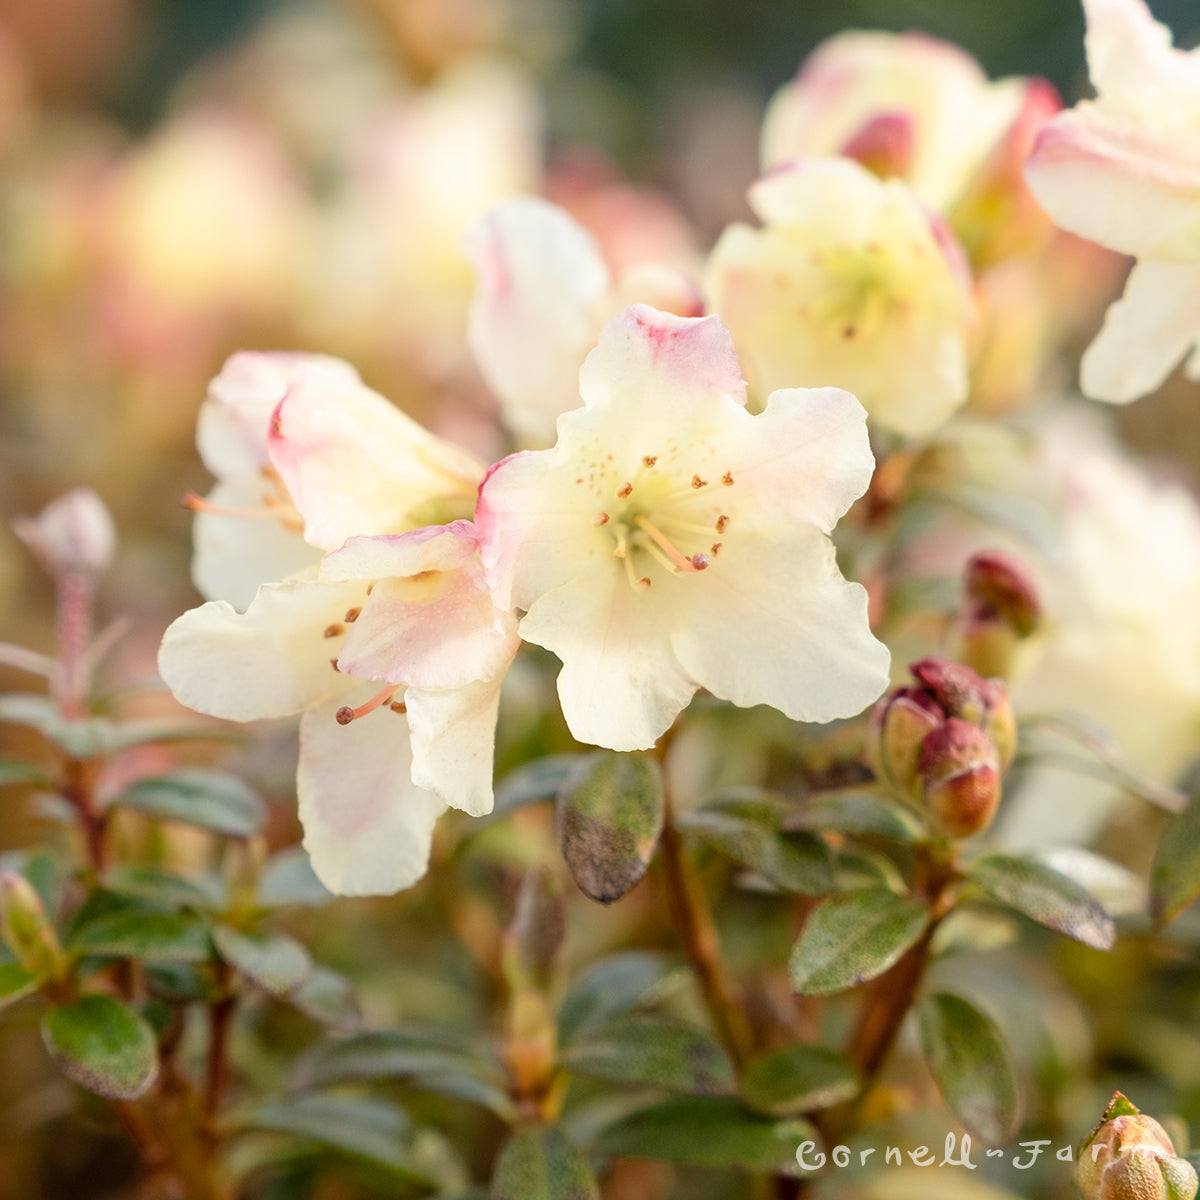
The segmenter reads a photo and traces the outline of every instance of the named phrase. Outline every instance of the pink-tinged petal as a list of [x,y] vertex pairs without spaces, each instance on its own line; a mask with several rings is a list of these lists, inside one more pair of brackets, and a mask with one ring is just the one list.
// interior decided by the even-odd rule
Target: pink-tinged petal
[[563,210],[536,197],[524,197],[504,202],[489,211],[469,229],[463,245],[476,270],[476,289],[469,313],[468,341],[484,379],[500,399],[505,423],[519,436],[544,443],[553,439],[555,418],[562,412],[578,405],[578,368],[592,343],[599,310],[612,282],[595,239]]
[[1111,111],[1096,103],[1084,103],[1052,120],[1039,134],[1025,168],[1027,181],[1037,200],[1059,227],[1123,253],[1175,261],[1194,261],[1200,257],[1200,139],[1194,138],[1190,146],[1165,124],[1153,124],[1126,113]]
[[349,538],[343,547],[325,556],[321,562],[320,578],[324,580],[375,579],[410,576],[430,572],[452,571],[468,563],[477,553],[478,539],[474,524],[460,519],[445,526],[431,525],[402,534],[364,535]]
[[198,711],[232,720],[245,721],[290,715],[324,699],[344,693],[350,684],[333,666],[338,644],[333,635],[324,636],[349,608],[363,603],[367,587],[361,583],[321,583],[311,580],[293,580],[262,586],[244,614],[223,601],[211,601],[180,616],[165,632],[157,661],[162,677],[180,702]]
[[449,509],[469,513],[484,466],[476,458],[431,434],[376,393],[362,386],[333,386],[330,381],[306,376],[294,385],[276,410],[269,439],[270,456],[305,522],[305,536],[311,544],[330,551],[355,534],[395,532],[428,523],[428,510]]
[[519,627],[523,638],[552,651],[564,662],[557,683],[563,715],[576,740],[621,751],[651,748],[690,700],[697,686],[681,669],[664,634],[664,622],[670,618],[671,580],[663,580],[664,586],[644,593],[634,591],[615,563],[606,569],[582,574],[536,600]]
[[447,806],[443,800],[411,782],[412,754],[405,716],[383,709],[346,725],[338,724],[335,714],[340,704],[366,701],[373,688],[367,685],[347,697],[326,702],[307,710],[301,722],[297,792],[305,845],[315,872],[328,889],[343,896],[386,895],[415,884],[427,870],[434,825]]
[[289,388],[307,374],[330,381],[330,386],[361,386],[357,371],[349,364],[331,357],[283,352],[240,352],[232,355],[209,385],[207,397],[198,414],[197,449],[207,469],[219,479],[255,473],[268,464],[267,443],[272,415]]
[[415,783],[435,794],[446,803],[473,816],[483,816],[493,808],[493,759],[501,680],[497,678],[446,692],[409,689],[405,695],[412,745],[412,778]]
[[[200,509],[195,515],[193,527],[192,581],[206,599],[225,600],[240,610],[248,607],[261,584],[284,579],[318,563],[319,552],[294,531],[273,517],[244,518]],[[234,510],[256,510],[262,505],[262,491],[258,475],[237,477],[217,484],[205,500],[209,505]]]
[[718,571],[707,572],[672,632],[671,644],[685,671],[715,695],[742,707],[768,703],[795,720],[823,722],[858,714],[888,686],[889,651],[869,633],[866,591],[858,584],[846,582],[838,572],[833,544],[815,531],[799,527],[781,536],[752,532],[727,540]]
[[1126,403],[1156,390],[1183,356],[1200,343],[1200,264],[1183,264],[1142,261],[1135,266],[1128,279],[1123,297],[1108,308],[1103,328],[1084,355],[1081,366],[1081,386],[1086,396],[1115,403]]

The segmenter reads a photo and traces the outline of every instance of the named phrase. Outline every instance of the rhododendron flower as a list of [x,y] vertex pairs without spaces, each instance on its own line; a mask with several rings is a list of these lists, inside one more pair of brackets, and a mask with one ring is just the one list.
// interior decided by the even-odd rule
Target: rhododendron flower
[[316,562],[320,551],[335,549],[351,535],[400,532],[470,514],[484,465],[466,452],[431,434],[362,383],[354,368],[340,360],[313,355],[239,353],[230,358],[212,384],[199,416],[197,442],[203,461],[218,482],[205,501],[191,501],[197,510],[193,580],[203,595],[245,608],[260,583],[286,577]]
[[1123,404],[1156,389],[1179,360],[1189,354],[1188,375],[1200,379],[1200,360],[1194,352],[1200,340],[1200,50],[1174,50],[1169,30],[1155,22],[1142,0],[1085,0],[1088,68],[1098,96],[1057,117],[1041,132],[1026,166],[1027,179],[1040,203],[1062,228],[1137,258],[1123,297],[1110,308],[1103,328],[1083,358],[1081,384],[1086,395]]
[[866,486],[873,468],[861,406],[844,391],[791,389],[774,393],[755,417],[744,408],[745,389],[730,335],[717,317],[681,318],[633,305],[606,326],[580,374],[583,408],[561,415],[554,449],[519,453],[494,466],[481,488],[477,513],[482,555],[500,603],[524,610],[520,636],[553,651],[564,662],[557,686],[568,725],[575,738],[622,751],[651,746],[700,687],[738,705],[770,704],[795,719],[821,721],[857,714],[887,684],[888,652],[869,632],[864,589],[841,578],[828,532]]
[[758,393],[791,384],[834,385],[853,391],[879,426],[916,437],[935,430],[967,397],[965,337],[970,298],[960,249],[946,230],[900,181],[881,181],[856,163],[841,159],[811,159],[788,164],[757,182],[748,193],[751,205],[764,224],[761,230],[738,224],[727,227],[712,252],[705,283],[710,305],[727,322]]
[[640,263],[615,282],[595,238],[564,210],[537,197],[521,197],[498,204],[469,228],[463,246],[476,269],[476,288],[470,311],[468,335],[474,357],[486,382],[499,398],[505,425],[526,442],[543,445],[552,442],[557,415],[576,404],[579,368],[605,320],[621,306],[617,295],[696,315],[702,307],[694,284],[674,268]]
[[305,575],[261,586],[244,614],[223,601],[211,601],[181,616],[167,630],[158,656],[161,675],[181,702],[202,712],[240,722],[302,713],[297,787],[304,842],[318,876],[334,892],[353,895],[390,893],[414,883],[426,870],[434,821],[449,805],[480,816],[492,806],[492,748],[501,680],[518,645],[513,618],[495,607],[477,553],[476,529],[467,521],[395,535],[354,537]]

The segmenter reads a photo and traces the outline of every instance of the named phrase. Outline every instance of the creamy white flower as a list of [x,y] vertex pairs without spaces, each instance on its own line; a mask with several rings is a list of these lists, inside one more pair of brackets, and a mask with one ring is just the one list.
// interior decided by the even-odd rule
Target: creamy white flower
[[865,489],[873,468],[861,406],[847,393],[834,389],[777,391],[757,417],[744,408],[745,387],[729,333],[717,318],[680,318],[634,305],[608,324],[580,372],[583,407],[560,416],[556,448],[513,455],[493,468],[481,488],[477,515],[483,559],[500,605],[525,610],[520,636],[555,652],[564,664],[557,683],[564,714],[575,738],[621,751],[651,746],[700,687],[739,705],[770,704],[796,719],[824,721],[860,712],[887,684],[888,651],[869,632],[864,589],[841,578],[828,534],[847,507]]
[[1037,198],[1057,225],[1137,259],[1123,295],[1109,310],[1104,327],[1083,358],[1081,383],[1085,393],[1093,398],[1123,404],[1155,390],[1185,355],[1189,377],[1200,378],[1200,215],[1200,50],[1184,51],[1172,48],[1170,30],[1155,22],[1142,0],[1084,0],[1088,67],[1098,96],[1058,116],[1043,129],[1026,164],[1026,177]]
[[245,613],[220,600],[207,603],[179,617],[166,631],[159,655],[159,672],[181,702],[199,711],[240,722],[302,713],[297,786],[305,846],[318,876],[334,892],[350,895],[386,894],[413,884],[426,870],[434,821],[448,805],[478,816],[491,809],[494,732],[501,681],[518,645],[513,618],[495,607],[479,561],[474,526],[462,521],[397,535],[355,537],[305,575],[261,586]]
[[900,181],[881,181],[858,164],[841,158],[794,161],[763,178],[750,189],[749,200],[764,227],[729,226],[714,247],[705,279],[709,304],[728,324],[758,394],[791,385],[833,385],[854,392],[877,425],[910,436],[928,435],[967,398],[966,327],[970,309],[965,265],[955,239]]

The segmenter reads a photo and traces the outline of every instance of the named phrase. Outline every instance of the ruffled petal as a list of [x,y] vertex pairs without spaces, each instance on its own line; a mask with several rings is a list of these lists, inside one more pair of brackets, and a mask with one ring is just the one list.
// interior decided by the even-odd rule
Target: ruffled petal
[[519,437],[544,444],[553,440],[555,419],[562,412],[578,406],[578,369],[593,342],[600,306],[612,283],[596,241],[561,208],[535,197],[521,197],[494,207],[469,229],[463,244],[476,269],[476,289],[469,313],[468,340],[483,377],[500,399],[505,422]]
[[[405,717],[384,710],[342,726],[334,718],[341,699],[323,702],[304,713],[300,731],[300,759],[297,780],[300,818],[304,828],[304,844],[318,878],[335,894],[354,896],[390,894],[414,884],[427,870],[434,825],[447,806],[442,799],[412,783],[412,751]],[[358,688],[346,701],[365,700],[370,688]]]
[[179,701],[197,711],[232,720],[246,721],[296,714],[314,703],[343,694],[351,684],[333,665],[339,643],[325,634],[349,608],[362,604],[367,592],[363,583],[324,584],[311,580],[293,580],[261,586],[247,610],[241,614],[225,601],[211,601],[180,616],[165,632],[158,656],[159,672]]
[[1128,279],[1123,297],[1109,307],[1102,330],[1083,356],[1081,367],[1081,388],[1089,398],[1124,404],[1156,390],[1183,356],[1200,342],[1200,264],[1182,264],[1142,261],[1135,266]]

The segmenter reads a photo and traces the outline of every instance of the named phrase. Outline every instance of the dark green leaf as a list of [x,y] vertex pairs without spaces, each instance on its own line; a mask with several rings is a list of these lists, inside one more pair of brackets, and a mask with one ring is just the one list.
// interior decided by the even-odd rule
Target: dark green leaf
[[15,962],[0,963],[0,1011],[19,1001],[36,990],[38,981],[35,975]]
[[210,1004],[221,998],[222,992],[209,972],[200,970],[188,963],[176,961],[161,960],[147,963],[145,970],[148,989],[151,995],[169,1003],[196,1002]]
[[783,1116],[830,1107],[853,1098],[860,1086],[859,1077],[847,1058],[839,1052],[819,1045],[795,1044],[778,1048],[757,1057],[747,1064],[743,1077],[741,1092],[746,1103],[756,1110],[774,1116]]
[[192,879],[153,866],[132,864],[114,866],[106,871],[101,881],[103,886],[112,892],[141,899],[166,908],[189,908],[201,911],[210,911],[220,908],[223,902],[222,890],[218,882],[211,879]]
[[1171,921],[1200,896],[1200,790],[1190,798],[1186,808],[1169,827],[1158,847],[1150,874],[1150,910],[1159,926]]
[[507,773],[496,785],[493,815],[503,814],[532,803],[556,798],[573,772],[590,758],[590,754],[560,754],[537,759]]
[[734,1082],[732,1067],[724,1051],[710,1036],[698,1029],[652,1017],[634,1015],[616,1019],[597,1031],[577,1039],[563,1056],[564,1065],[581,1073],[624,1083],[654,1085],[674,1091],[697,1094],[718,1094],[732,1091]]
[[260,879],[257,898],[263,907],[323,907],[335,898],[314,874],[308,854],[297,845],[271,857]]
[[993,1145],[1003,1145],[1015,1134],[1020,1116],[1017,1083],[1005,1041],[992,1020],[961,997],[947,992],[926,996],[918,1005],[919,1028],[926,1062],[946,1102],[969,1133]]
[[835,993],[880,975],[891,966],[919,939],[928,923],[928,911],[919,900],[881,888],[864,888],[835,895],[817,905],[809,915],[800,938],[792,949],[789,967],[793,987],[799,994],[814,995]]
[[634,1007],[667,974],[668,962],[663,956],[649,951],[628,951],[604,958],[591,965],[570,984],[559,1012],[559,1034],[562,1045],[569,1045],[575,1037],[604,1025],[609,1019]]
[[208,928],[196,918],[183,914],[135,912],[119,912],[97,918],[76,929],[67,947],[80,954],[131,958],[199,962],[212,958],[212,948]]
[[404,1110],[383,1099],[334,1094],[313,1094],[291,1097],[283,1101],[264,1103],[232,1116],[230,1121],[240,1133],[252,1129],[287,1134],[312,1142],[409,1178],[420,1179],[410,1147],[411,1123]]
[[244,933],[227,926],[219,926],[213,930],[213,939],[222,958],[242,972],[262,989],[273,995],[285,997],[308,977],[312,969],[311,959],[302,945],[289,936]]
[[42,1037],[50,1055],[68,1078],[85,1088],[109,1099],[134,1100],[149,1087],[158,1071],[153,1031],[136,1012],[116,999],[105,995],[86,995],[76,1003],[52,1008],[42,1018]]
[[259,831],[266,810],[261,797],[240,778],[220,771],[198,768],[185,768],[168,775],[141,779],[130,786],[114,803],[142,811],[154,816],[196,826],[229,836],[248,837]]
[[627,1115],[605,1129],[599,1136],[597,1148],[609,1155],[655,1159],[698,1167],[738,1167],[751,1170],[794,1174],[798,1171],[795,1154],[800,1142],[815,1137],[812,1127],[802,1119],[775,1120],[752,1113],[735,1099],[720,1097],[679,1097]]
[[577,884],[590,898],[608,904],[622,897],[642,878],[654,851],[663,823],[662,781],[657,763],[644,755],[603,752],[588,756],[564,785],[558,800],[558,825],[561,850]]
[[491,1184],[490,1200],[600,1200],[600,1192],[586,1157],[554,1126],[524,1128],[516,1132],[500,1153]]
[[361,1016],[353,989],[347,979],[337,973],[321,967],[314,967],[310,975],[288,995],[288,1002],[314,1020],[339,1029],[354,1029],[360,1022]]
[[680,826],[733,860],[758,873],[785,890],[810,895],[824,894],[833,888],[829,849],[819,837],[805,832],[781,832],[781,823],[791,808],[785,803],[761,796],[731,798],[689,814]]
[[1099,903],[1088,891],[1067,877],[1035,860],[995,854],[975,860],[966,867],[967,876],[992,897],[1039,923],[1097,949],[1110,950],[1116,937],[1112,920]]
[[817,832],[834,831],[851,835],[876,837],[895,841],[910,842],[924,835],[922,823],[915,814],[869,790],[852,791],[817,794],[794,807],[784,823],[784,828]]

